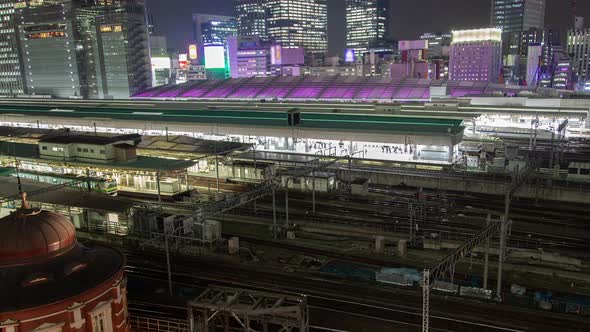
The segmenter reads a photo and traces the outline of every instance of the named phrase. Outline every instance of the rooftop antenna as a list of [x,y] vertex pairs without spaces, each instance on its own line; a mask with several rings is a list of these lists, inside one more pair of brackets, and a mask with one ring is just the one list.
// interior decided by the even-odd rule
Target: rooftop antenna
[[573,20],[573,28],[576,29],[577,13],[577,0],[572,0],[571,8],[572,12]]

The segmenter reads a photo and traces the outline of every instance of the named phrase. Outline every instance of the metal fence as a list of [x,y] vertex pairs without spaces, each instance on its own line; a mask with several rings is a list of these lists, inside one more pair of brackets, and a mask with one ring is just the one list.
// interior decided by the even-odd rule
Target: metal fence
[[136,332],[189,332],[189,326],[188,321],[184,320],[170,319],[161,319],[144,316],[132,315],[128,318],[130,318],[131,331]]

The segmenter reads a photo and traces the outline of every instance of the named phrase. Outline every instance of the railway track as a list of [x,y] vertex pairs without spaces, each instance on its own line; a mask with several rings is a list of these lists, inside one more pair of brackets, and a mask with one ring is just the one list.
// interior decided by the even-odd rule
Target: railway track
[[[375,327],[404,327],[409,331],[418,331],[421,318],[421,294],[414,290],[364,282],[323,278],[301,274],[294,274],[265,270],[255,267],[237,266],[205,259],[188,258],[183,256],[173,256],[173,279],[176,287],[183,285],[189,287],[205,287],[211,284],[260,290],[303,294],[307,295],[310,308],[311,325],[323,328],[344,331],[359,331],[362,329],[342,325],[367,320]],[[581,331],[590,324],[588,318],[555,314],[507,306],[467,301],[457,298],[433,296],[431,310],[431,324],[437,331]],[[136,252],[128,252],[129,267],[127,271],[131,284],[134,279],[146,279],[159,283],[162,288],[166,288],[166,275],[163,256]],[[130,302],[136,301],[130,290]],[[373,332],[384,329],[369,329]]]

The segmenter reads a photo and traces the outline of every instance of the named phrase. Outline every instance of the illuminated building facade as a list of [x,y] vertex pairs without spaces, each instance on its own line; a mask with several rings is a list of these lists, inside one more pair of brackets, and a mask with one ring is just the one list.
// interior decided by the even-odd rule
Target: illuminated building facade
[[24,93],[24,88],[21,63],[19,57],[18,42],[16,34],[16,27],[14,23],[14,16],[16,0],[0,0],[0,96],[14,96]]
[[267,0],[268,11],[267,30],[269,40],[285,47],[303,47],[307,52],[321,54],[325,53],[328,49],[327,30],[327,0]]
[[346,47],[355,51],[357,55],[364,53],[370,48],[381,46],[387,36],[389,23],[388,18],[390,14],[389,0],[346,0]]
[[142,1],[109,1],[85,2],[63,0],[24,6],[17,10],[18,35],[24,69],[26,93],[30,95],[47,95],[64,98],[126,98],[151,85],[151,74],[148,39],[144,8]]
[[302,47],[308,52],[316,54],[327,52],[327,0],[236,0],[236,15],[238,22],[238,36],[258,36],[263,43],[268,41],[280,44],[284,47]]
[[477,29],[471,30],[452,31],[453,39],[450,49],[449,70],[449,79],[453,80],[466,81],[498,82],[500,75],[502,56],[502,31],[499,29]]
[[490,20],[491,27],[502,29],[503,33],[503,60],[504,70],[503,75],[507,83],[516,84],[525,84],[527,67],[528,51],[528,45],[540,42],[543,32],[545,16],[546,0],[492,0],[492,8]]
[[572,55],[573,65],[573,71],[577,77],[578,81],[582,85],[590,79],[590,29],[578,29],[574,30],[569,30],[567,37],[567,53]]
[[542,30],[544,28],[545,10],[545,0],[492,0],[492,8],[490,21],[491,26],[500,29],[505,33],[509,33],[525,31],[531,29],[538,29]]
[[204,14],[193,14],[193,28],[194,40],[197,46],[197,56],[199,64],[204,64],[204,47],[212,45],[225,45],[228,37],[238,35],[238,22],[235,17]]
[[256,36],[264,41],[268,40],[267,31],[267,19],[268,15],[267,6],[267,0],[234,0],[236,17],[238,21],[238,35],[243,36]]

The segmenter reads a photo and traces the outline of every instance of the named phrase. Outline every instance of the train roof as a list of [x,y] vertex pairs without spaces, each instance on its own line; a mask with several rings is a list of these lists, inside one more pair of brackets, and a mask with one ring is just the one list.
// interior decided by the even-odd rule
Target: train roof
[[[81,101],[73,104],[66,104],[67,110],[56,108],[58,102],[54,101],[47,106],[34,101],[27,102],[23,101],[13,102],[5,100],[0,100],[0,114],[15,114],[36,117],[64,117],[82,119],[99,119],[181,123],[204,125],[219,125],[286,128],[296,126],[303,129],[307,128],[366,133],[387,133],[452,135],[461,134],[465,128],[462,119],[442,117],[394,115],[367,111],[349,112],[335,109],[330,111],[324,110],[306,110],[304,106],[297,110],[289,109],[279,109],[267,110],[262,107],[258,109],[229,109],[208,109],[203,105],[195,105],[180,103],[136,103],[101,103]],[[295,112],[300,114],[300,123],[296,124],[289,121],[289,115]]]

